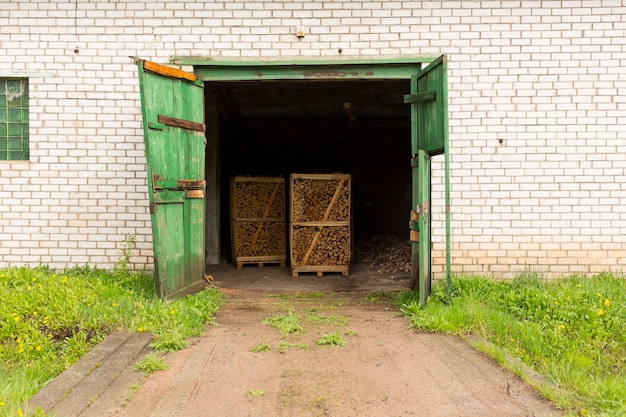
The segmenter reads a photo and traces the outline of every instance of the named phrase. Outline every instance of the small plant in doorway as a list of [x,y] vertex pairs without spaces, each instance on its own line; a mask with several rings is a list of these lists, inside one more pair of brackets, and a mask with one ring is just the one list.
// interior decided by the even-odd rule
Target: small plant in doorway
[[128,233],[123,241],[122,241],[120,249],[119,258],[115,266],[113,271],[115,275],[123,276],[128,274],[128,265],[134,249],[136,244],[136,237],[129,234]]

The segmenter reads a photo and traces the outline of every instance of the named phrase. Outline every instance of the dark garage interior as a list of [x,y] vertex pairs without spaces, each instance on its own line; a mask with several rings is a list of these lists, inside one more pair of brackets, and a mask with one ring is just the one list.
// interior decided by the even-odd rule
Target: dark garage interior
[[393,237],[404,243],[408,241],[408,214],[410,210],[411,169],[410,164],[410,106],[403,103],[403,96],[410,91],[409,80],[337,80],[304,81],[271,81],[205,82],[205,93],[208,109],[212,104],[218,115],[218,157],[220,185],[221,262],[231,262],[231,247],[229,201],[229,179],[236,176],[267,176],[288,178],[291,173],[343,173],[352,175],[352,208],[354,259],[358,258],[360,245],[376,236]]

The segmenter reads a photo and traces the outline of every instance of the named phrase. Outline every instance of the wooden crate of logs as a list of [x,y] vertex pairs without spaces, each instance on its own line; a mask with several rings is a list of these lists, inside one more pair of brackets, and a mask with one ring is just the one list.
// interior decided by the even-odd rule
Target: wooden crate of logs
[[231,179],[231,233],[233,260],[238,270],[246,264],[255,264],[262,268],[266,264],[279,264],[284,267],[286,263],[285,182],[284,178],[248,177],[239,176]]
[[344,174],[291,174],[290,179],[290,258],[292,270],[292,276],[297,277],[300,272],[315,272],[318,276],[322,276],[324,272],[338,272],[344,276],[348,276],[351,254],[351,176]]

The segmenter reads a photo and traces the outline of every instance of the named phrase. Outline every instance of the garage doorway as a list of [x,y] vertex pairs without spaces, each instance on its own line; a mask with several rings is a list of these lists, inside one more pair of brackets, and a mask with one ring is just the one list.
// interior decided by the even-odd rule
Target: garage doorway
[[[361,243],[382,235],[405,242],[410,229],[411,242],[406,257],[411,270],[411,282],[427,293],[430,287],[430,189],[430,156],[443,153],[447,143],[447,85],[445,56],[435,59],[424,57],[395,62],[267,63],[218,63],[192,59],[172,60],[174,64],[194,65],[194,74],[138,60],[149,176],[151,180],[150,194],[157,284],[167,289],[161,296],[187,293],[198,287],[204,277],[179,278],[190,264],[195,272],[198,259],[197,248],[170,246],[171,235],[187,237],[189,216],[188,203],[192,198],[206,201],[204,218],[205,266],[219,267],[230,261],[229,179],[235,176],[287,176],[294,173],[347,173],[353,177],[353,230],[355,262],[363,255]],[[195,151],[178,158],[167,150],[197,149],[198,130],[204,131],[206,140],[204,163],[197,165],[199,155]],[[191,86],[203,88],[204,104],[186,93]],[[200,165],[206,168],[204,182],[195,173]],[[188,179],[186,170],[193,161],[194,179]],[[204,107],[204,120],[197,120],[197,107]],[[200,222],[193,220],[192,228],[195,237]],[[193,147],[187,147],[179,139],[192,141]],[[153,154],[156,148],[162,155]],[[380,249],[380,241],[373,244]]]

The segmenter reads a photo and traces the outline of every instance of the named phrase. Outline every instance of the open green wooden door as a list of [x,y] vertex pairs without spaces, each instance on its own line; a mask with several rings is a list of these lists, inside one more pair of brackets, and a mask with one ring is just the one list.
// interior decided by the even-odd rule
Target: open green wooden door
[[[431,283],[431,166],[430,156],[446,153],[446,201],[448,201],[448,160],[447,156],[448,132],[447,62],[445,55],[431,62],[427,67],[411,77],[411,94],[405,96],[405,103],[411,103],[411,122],[412,184],[411,239],[411,248],[412,271],[411,288],[419,291],[421,303],[425,303],[430,293]],[[447,218],[446,227],[448,229],[449,220]],[[447,242],[450,235],[447,231]]]
[[204,285],[204,265],[205,163],[204,87],[194,74],[135,58],[137,64],[141,97],[149,195],[155,265],[155,279],[156,289],[161,298],[173,298],[201,290]]

